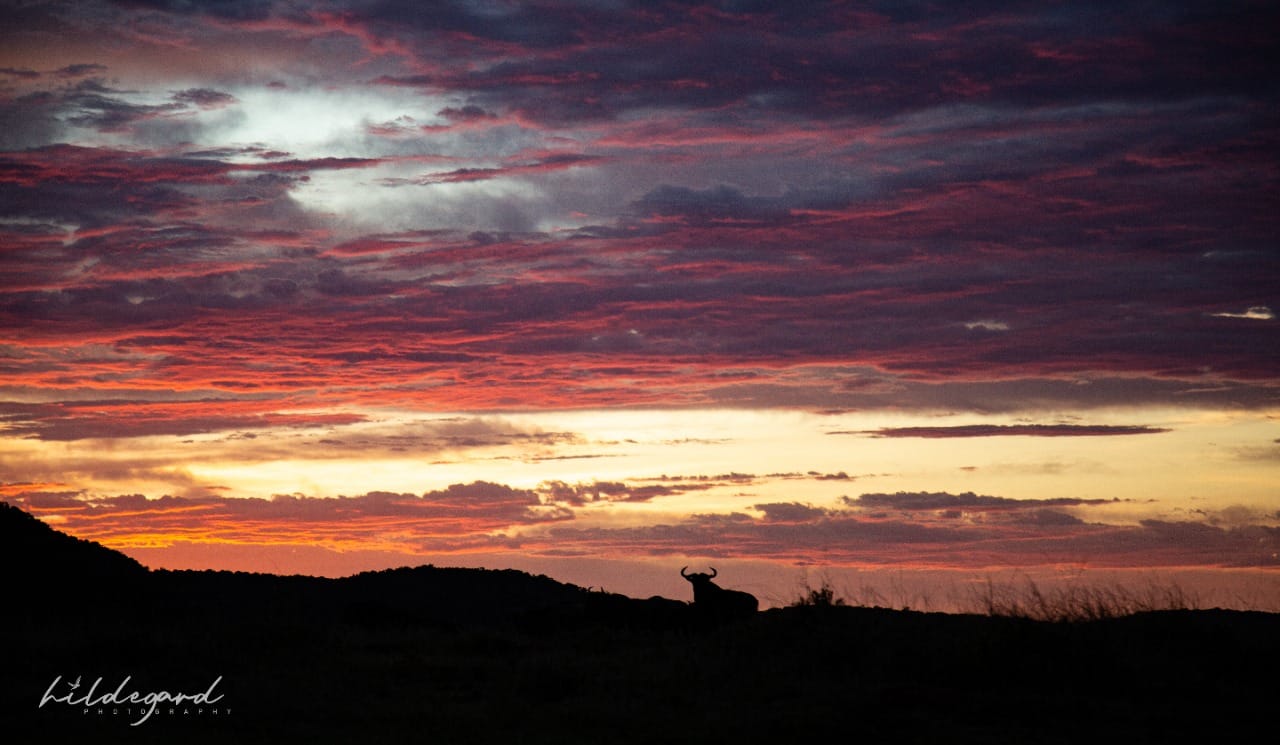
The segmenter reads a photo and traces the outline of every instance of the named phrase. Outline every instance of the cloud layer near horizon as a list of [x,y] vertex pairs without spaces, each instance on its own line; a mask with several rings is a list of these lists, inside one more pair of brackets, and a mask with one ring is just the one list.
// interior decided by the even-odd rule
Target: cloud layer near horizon
[[823,566],[878,565],[967,568],[1078,564],[1096,567],[1280,567],[1280,513],[1265,515],[1238,508],[1205,515],[1115,523],[1105,513],[1120,501],[1079,499],[1023,500],[963,493],[872,493],[846,498],[829,509],[799,502],[754,504],[739,511],[619,522],[607,506],[619,502],[648,501],[699,487],[674,481],[665,489],[616,483],[576,485],[546,484],[531,490],[477,481],[419,495],[378,492],[353,497],[321,498],[279,495],[269,499],[204,497],[147,499],[139,495],[86,499],[74,494],[35,491],[11,484],[7,500],[75,535],[120,548],[164,549],[185,544],[252,546],[306,546],[340,552],[388,552],[411,564],[416,557],[513,550],[525,556],[602,558],[682,556],[729,557]]

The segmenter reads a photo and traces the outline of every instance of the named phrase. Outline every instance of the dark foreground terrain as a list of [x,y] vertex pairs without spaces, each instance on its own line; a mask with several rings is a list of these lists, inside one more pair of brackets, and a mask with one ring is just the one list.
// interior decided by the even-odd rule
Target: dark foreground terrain
[[[149,572],[118,553],[56,532],[20,511],[0,503],[0,559],[4,568],[3,664],[0,668],[0,726],[8,743],[717,743],[906,742],[939,743],[1260,742],[1275,735],[1276,669],[1280,659],[1280,617],[1270,614],[1205,610],[1159,612],[1085,623],[1048,623],[1016,619],[823,606],[778,609],[730,623],[707,620],[685,603],[602,594],[518,572],[417,567],[334,580],[207,572]],[[133,726],[151,707],[138,701],[161,694],[204,694],[213,702],[160,703],[145,721]],[[83,705],[114,693],[124,704]]]

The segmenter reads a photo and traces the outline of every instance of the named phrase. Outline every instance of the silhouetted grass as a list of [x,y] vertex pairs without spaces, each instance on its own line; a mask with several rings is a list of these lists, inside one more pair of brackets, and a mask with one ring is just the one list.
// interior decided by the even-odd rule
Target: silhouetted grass
[[806,582],[803,587],[799,596],[790,603],[787,607],[817,607],[826,608],[844,606],[848,604],[843,597],[838,597],[829,580],[824,579],[818,587],[813,587]]
[[[1187,591],[1175,582],[1148,581],[1140,585],[1101,581],[1041,583],[1029,577],[1001,582],[989,577],[981,585],[968,588],[966,594],[952,601],[953,612],[983,615],[993,617],[1053,622],[1082,622],[1112,619],[1150,612],[1196,610],[1204,607],[1196,593]],[[844,606],[873,609],[914,610],[931,608],[930,597],[920,593],[910,594],[901,584],[892,584],[886,588],[865,584],[853,591],[839,591],[828,576],[822,574],[815,585],[806,574],[799,583],[798,593],[784,606],[791,608],[813,607],[824,608]]]
[[977,611],[990,616],[1057,622],[1094,621],[1118,618],[1148,612],[1194,610],[1200,607],[1195,595],[1185,591],[1175,583],[1162,584],[1151,582],[1140,588],[1116,584],[1066,584],[1044,587],[1029,578],[1016,582],[999,584],[989,578],[986,583],[973,591],[972,604]]

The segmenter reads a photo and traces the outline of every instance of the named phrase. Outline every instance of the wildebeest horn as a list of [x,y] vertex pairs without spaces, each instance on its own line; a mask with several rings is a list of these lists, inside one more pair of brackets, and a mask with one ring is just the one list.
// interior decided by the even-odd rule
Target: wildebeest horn
[[714,578],[716,577],[718,573],[716,569],[714,567],[710,567],[711,571],[711,577]]
[[687,579],[688,575],[686,574],[687,566],[686,566],[682,568],[680,572],[681,576]]

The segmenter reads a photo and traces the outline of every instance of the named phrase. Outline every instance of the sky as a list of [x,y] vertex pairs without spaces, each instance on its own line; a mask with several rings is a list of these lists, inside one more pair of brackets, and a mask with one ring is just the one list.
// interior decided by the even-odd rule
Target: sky
[[929,600],[986,578],[1170,582],[1206,593],[1209,602],[1280,609],[1280,102],[1274,2],[736,2],[301,0],[0,0],[0,496],[64,531],[122,550],[149,566],[338,575],[407,564],[516,567],[611,591],[688,598],[679,568],[718,566],[723,582],[778,604],[804,582],[831,581],[839,591]]

